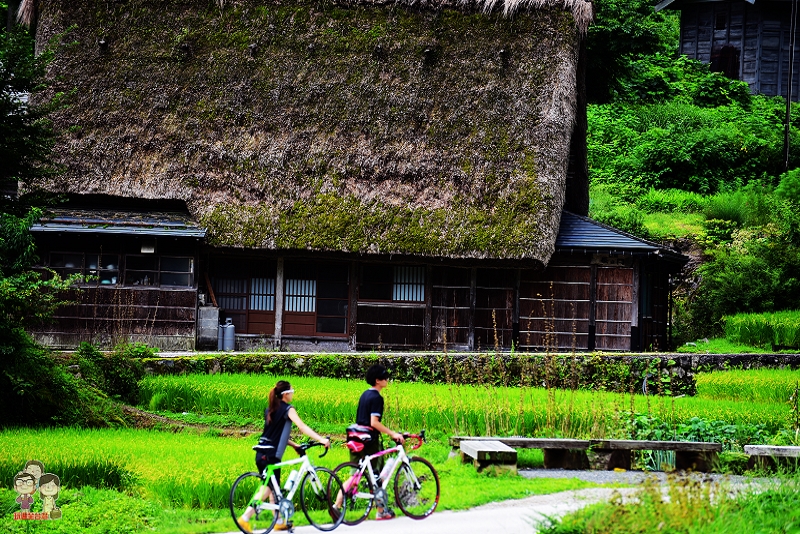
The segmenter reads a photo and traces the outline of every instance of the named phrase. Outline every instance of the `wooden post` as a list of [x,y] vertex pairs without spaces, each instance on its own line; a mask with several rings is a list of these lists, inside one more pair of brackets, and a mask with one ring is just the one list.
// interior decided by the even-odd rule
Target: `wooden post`
[[284,277],[284,258],[280,256],[277,260],[275,298],[275,331],[274,336],[276,348],[280,348],[282,335],[282,319],[284,308],[284,294],[285,290]]
[[425,278],[425,309],[424,322],[423,345],[425,349],[430,349],[431,345],[432,317],[432,265],[426,265]]
[[596,323],[595,325],[596,315],[597,287],[597,265],[592,263],[591,267],[590,290],[589,326],[588,327],[589,331],[588,342],[588,350],[591,351],[595,350],[596,344]]
[[633,271],[632,294],[631,319],[631,330],[630,351],[637,352],[641,350],[639,323],[639,297],[640,275],[640,260],[634,260]]
[[468,350],[471,351],[475,350],[475,319],[476,297],[477,273],[477,268],[474,267],[470,269],[470,310],[468,328],[469,326],[468,335]]
[[358,272],[359,266],[356,261],[352,261],[350,267],[349,301],[348,318],[349,345],[351,350],[356,350],[357,338],[356,339],[357,329],[357,311],[358,299],[359,279]]
[[513,300],[512,327],[512,345],[516,350],[519,344],[520,328],[520,297],[521,275],[521,269],[516,269],[515,272],[514,293]]

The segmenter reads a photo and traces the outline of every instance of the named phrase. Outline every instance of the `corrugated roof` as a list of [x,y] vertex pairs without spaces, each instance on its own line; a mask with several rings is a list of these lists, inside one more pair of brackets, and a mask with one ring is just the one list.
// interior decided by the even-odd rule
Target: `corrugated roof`
[[677,261],[686,261],[686,257],[668,248],[655,243],[644,240],[588,218],[564,211],[562,214],[559,231],[555,246],[557,251],[589,251],[637,254],[656,254],[671,257]]
[[204,238],[207,230],[198,226],[191,218],[189,214],[170,212],[139,212],[112,210],[59,209],[51,209],[38,223],[33,225],[30,231],[37,232],[103,233],[108,234],[129,234],[155,236],[189,237]]

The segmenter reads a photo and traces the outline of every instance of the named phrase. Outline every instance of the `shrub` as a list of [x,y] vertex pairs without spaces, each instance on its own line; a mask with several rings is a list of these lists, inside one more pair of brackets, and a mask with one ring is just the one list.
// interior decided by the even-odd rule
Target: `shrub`
[[800,204],[800,168],[789,171],[782,175],[778,186],[775,192],[778,197],[785,199],[795,204]]
[[84,342],[79,347],[76,353],[82,379],[105,393],[110,397],[132,404],[138,403],[139,393],[139,381],[144,375],[144,369],[139,357],[134,357],[130,355],[153,354],[153,350],[142,344],[130,345],[118,345],[111,354],[105,355],[94,345]]
[[730,79],[719,73],[711,72],[709,66],[699,61],[683,56],[676,58],[661,54],[655,54],[631,62],[630,69],[627,76],[621,79],[618,85],[617,101],[646,104],[675,100],[703,107],[717,107],[735,104],[747,108],[752,98],[747,83]]

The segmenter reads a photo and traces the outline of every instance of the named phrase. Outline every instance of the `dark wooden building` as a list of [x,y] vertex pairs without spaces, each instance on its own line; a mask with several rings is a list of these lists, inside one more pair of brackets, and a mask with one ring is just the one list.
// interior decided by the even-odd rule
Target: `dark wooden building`
[[[678,9],[681,13],[680,53],[711,65],[713,71],[721,72],[730,78],[747,82],[752,92],[773,96],[779,95],[786,97],[789,81],[791,0],[664,0],[656,5],[656,10],[667,9]],[[792,100],[797,102],[800,97],[800,43],[795,43],[792,89]]]
[[[624,350],[661,347],[666,334],[667,277],[660,275],[680,265],[660,248],[625,236],[621,247],[599,236],[622,235],[573,214],[587,214],[586,109],[583,86],[584,34],[593,14],[590,1],[478,2],[319,2],[315,0],[232,0],[211,9],[207,1],[124,0],[119,2],[50,0],[38,4],[37,44],[70,29],[68,40],[51,65],[52,91],[75,91],[69,108],[55,112],[54,122],[62,134],[56,150],[67,172],[40,185],[70,197],[70,204],[48,214],[35,229],[44,269],[92,277],[53,324],[36,334],[53,345],[67,346],[83,339],[107,343],[125,336],[168,348],[215,346],[218,320],[232,320],[239,348],[268,347],[294,350],[555,348]],[[595,229],[588,246],[559,245],[560,228],[571,236],[582,225]],[[653,307],[640,304],[644,294],[652,296]]]

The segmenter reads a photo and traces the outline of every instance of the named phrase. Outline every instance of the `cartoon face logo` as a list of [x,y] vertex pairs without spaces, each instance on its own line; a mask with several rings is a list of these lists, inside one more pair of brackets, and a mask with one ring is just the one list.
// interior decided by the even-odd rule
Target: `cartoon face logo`
[[41,461],[32,460],[27,462],[23,471],[23,472],[32,474],[34,476],[37,487],[39,484],[39,480],[44,472],[44,466]]
[[31,473],[21,472],[14,477],[14,490],[21,495],[32,495],[36,490],[36,482],[35,478]]

